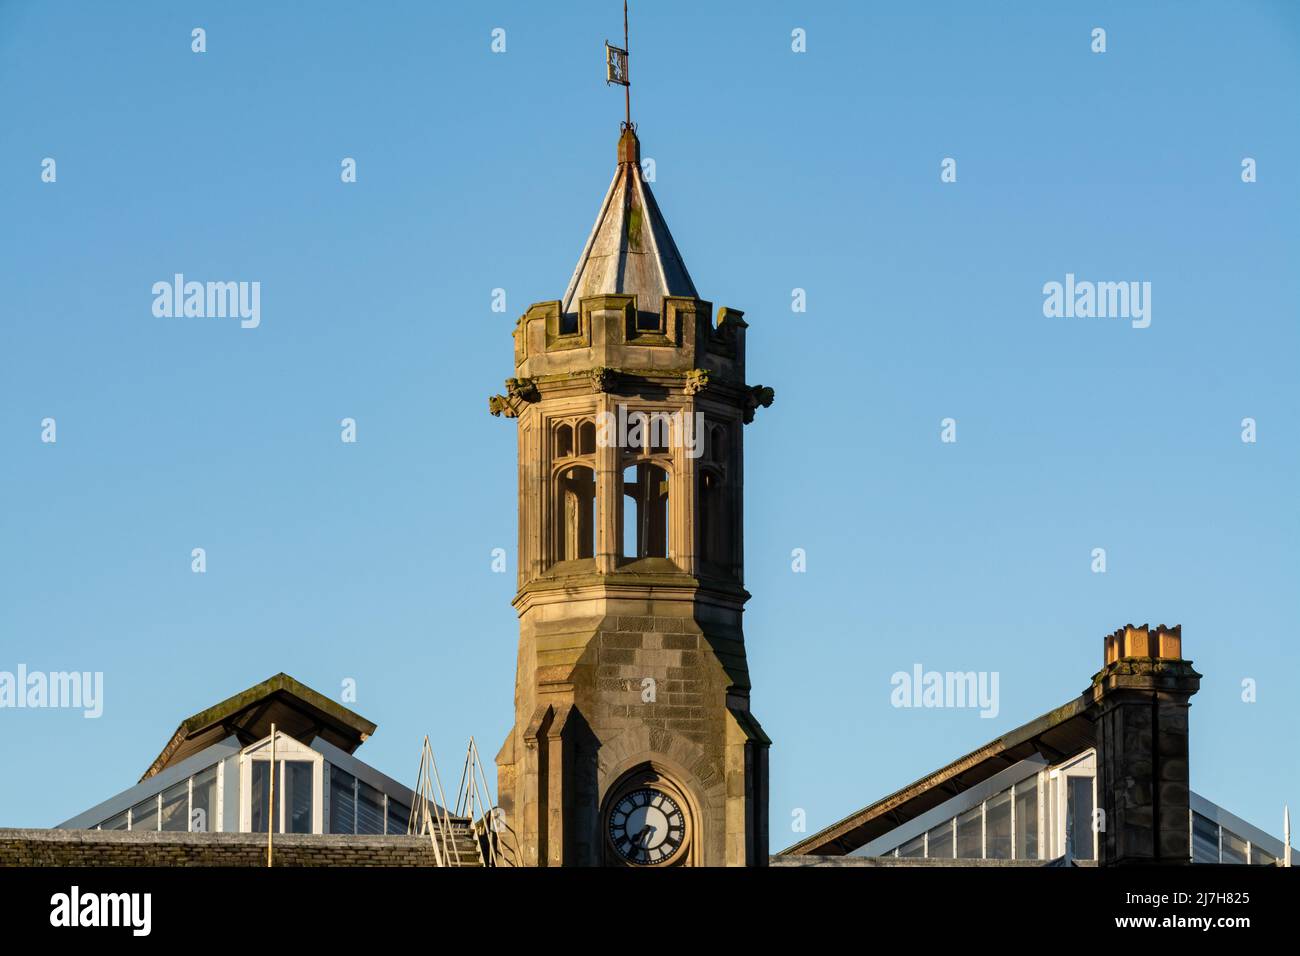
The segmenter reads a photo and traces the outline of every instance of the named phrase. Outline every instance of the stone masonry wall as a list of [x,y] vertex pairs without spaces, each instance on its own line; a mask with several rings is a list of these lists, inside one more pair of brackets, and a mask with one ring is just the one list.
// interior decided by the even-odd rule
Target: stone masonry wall
[[[0,829],[0,867],[31,866],[187,866],[266,867],[266,837],[262,834],[224,833],[177,833],[77,830]],[[274,865],[278,867],[431,867],[436,864],[428,838],[400,836],[366,837],[336,835],[285,835],[277,835],[274,842]]]
[[[615,621],[607,620],[600,632],[596,679],[603,712],[594,715],[599,722],[617,725],[630,720],[642,721],[647,727],[677,733],[698,744],[706,745],[706,702],[712,702],[715,710],[721,710],[725,688],[707,687],[700,659],[701,633],[690,618],[658,618],[618,617]],[[655,700],[644,701],[642,681],[647,678],[655,680]],[[617,630],[608,629],[612,622]]]

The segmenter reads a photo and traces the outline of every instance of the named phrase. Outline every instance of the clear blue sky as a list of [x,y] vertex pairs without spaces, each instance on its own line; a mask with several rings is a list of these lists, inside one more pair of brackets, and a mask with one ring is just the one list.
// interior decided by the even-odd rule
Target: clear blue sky
[[[1285,800],[1299,810],[1297,425],[1300,7],[1278,3],[660,3],[632,5],[634,109],[662,208],[703,297],[747,311],[750,381],[776,387],[777,401],[746,432],[748,639],[756,713],[772,737],[772,845],[787,846],[795,807],[816,829],[1079,694],[1101,663],[1103,635],[1126,622],[1182,623],[1185,651],[1205,677],[1192,710],[1192,787],[1275,834]],[[622,96],[603,82],[602,43],[622,31],[618,3],[6,3],[0,17],[0,669],[104,671],[105,714],[0,710],[0,826],[50,826],[134,783],[182,718],[281,670],[334,697],[345,677],[358,680],[358,710],[381,727],[358,755],[403,781],[413,778],[425,732],[449,769],[473,733],[492,756],[510,726],[517,631],[514,612],[515,442],[511,423],[487,416],[486,399],[512,371],[511,325],[530,302],[560,297],[612,173]],[[261,281],[261,326],[153,316],[151,285],[178,272],[197,279]],[[889,676],[912,667],[1000,672],[1001,714],[892,708]],[[1042,285],[1065,277],[1152,282],[1152,324],[1043,317]],[[510,574],[490,573],[492,548],[511,550]],[[358,443],[339,441],[340,418],[358,420]],[[958,420],[957,444],[939,442],[940,419]],[[958,183],[939,183],[942,158],[958,160]],[[357,159],[358,183],[340,183],[341,158]],[[190,53],[192,27],[206,27],[208,53]],[[58,444],[39,442],[44,417],[57,418]],[[1258,183],[1241,183],[1241,158],[1257,159]],[[1106,54],[1089,51],[1092,27],[1108,30]],[[208,573],[190,573],[193,547],[207,549]],[[807,549],[808,572],[791,573],[791,549]],[[57,159],[57,183],[40,182],[42,158]],[[790,52],[793,28],[807,29],[807,54]],[[1239,440],[1246,416],[1258,420],[1258,443]],[[792,288],[807,289],[808,312],[791,312]],[[507,53],[490,52],[492,28],[506,29]],[[1107,549],[1108,573],[1090,572],[1095,547]],[[493,288],[506,289],[508,313],[490,311]],[[1244,678],[1258,681],[1258,702],[1241,702]]]

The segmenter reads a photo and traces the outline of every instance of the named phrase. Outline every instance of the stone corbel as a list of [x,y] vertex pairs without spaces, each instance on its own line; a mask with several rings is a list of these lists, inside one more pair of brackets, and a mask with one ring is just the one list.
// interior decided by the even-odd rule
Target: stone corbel
[[617,373],[612,369],[604,367],[594,367],[589,373],[592,391],[596,393],[609,392],[613,390],[617,379]]
[[709,384],[710,372],[706,369],[697,369],[692,370],[688,373],[684,388],[684,393],[689,396],[695,395],[705,390]]

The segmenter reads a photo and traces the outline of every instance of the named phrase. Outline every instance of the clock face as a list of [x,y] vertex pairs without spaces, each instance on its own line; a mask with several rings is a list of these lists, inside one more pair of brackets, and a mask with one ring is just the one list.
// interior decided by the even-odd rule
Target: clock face
[[677,802],[661,791],[649,788],[641,788],[625,794],[611,810],[609,822],[610,838],[618,853],[629,862],[637,864],[659,864],[670,860],[682,846],[685,838],[685,817]]

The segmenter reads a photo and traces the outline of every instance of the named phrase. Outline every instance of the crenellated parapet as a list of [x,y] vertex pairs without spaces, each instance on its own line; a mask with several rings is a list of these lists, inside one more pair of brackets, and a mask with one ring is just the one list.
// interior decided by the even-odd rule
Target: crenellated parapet
[[744,340],[747,327],[739,310],[721,308],[715,324],[712,304],[698,298],[664,297],[655,312],[643,310],[636,295],[606,294],[581,298],[574,313],[562,313],[559,299],[533,304],[518,321],[514,331],[516,376],[533,378],[601,367],[650,372],[666,369],[698,368],[723,381],[744,381]]
[[743,423],[752,422],[756,408],[771,406],[775,391],[769,387],[747,385],[744,380],[745,336],[748,325],[739,309],[719,308],[715,324],[710,303],[697,299],[665,297],[654,324],[637,307],[636,296],[608,294],[581,299],[577,315],[565,317],[558,300],[536,303],[518,320],[514,331],[516,376],[506,381],[507,394],[491,396],[488,407],[493,415],[517,419],[529,405],[546,398],[569,398],[583,394],[661,397],[673,393],[736,408]]

